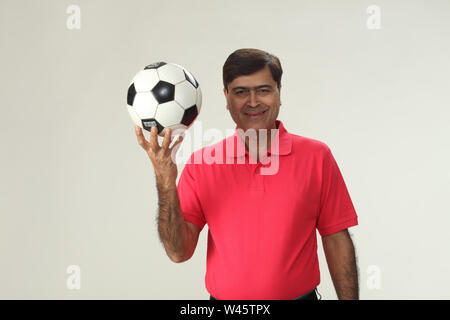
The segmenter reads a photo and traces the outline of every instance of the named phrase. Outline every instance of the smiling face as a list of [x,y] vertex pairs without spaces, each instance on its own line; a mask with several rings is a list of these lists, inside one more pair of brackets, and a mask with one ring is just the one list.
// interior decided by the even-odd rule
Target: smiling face
[[236,78],[228,84],[228,92],[224,87],[224,93],[228,104],[227,108],[230,113],[232,118],[239,128],[246,130],[252,128],[258,131],[258,129],[275,129],[280,106],[280,91],[277,86],[276,82],[273,78],[268,66],[264,68],[250,75],[243,75]]

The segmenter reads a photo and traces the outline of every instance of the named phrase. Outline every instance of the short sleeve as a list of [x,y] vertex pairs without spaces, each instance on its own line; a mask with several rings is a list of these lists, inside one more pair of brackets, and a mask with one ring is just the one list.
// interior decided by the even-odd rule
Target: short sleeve
[[317,221],[317,229],[322,237],[332,234],[358,224],[357,219],[357,215],[352,202],[340,170],[328,146],[323,159],[322,170],[322,183],[318,218]]
[[206,223],[202,209],[198,192],[198,182],[195,177],[194,166],[190,160],[185,166],[182,172],[177,186],[177,190],[181,209],[185,220],[198,226],[201,231]]

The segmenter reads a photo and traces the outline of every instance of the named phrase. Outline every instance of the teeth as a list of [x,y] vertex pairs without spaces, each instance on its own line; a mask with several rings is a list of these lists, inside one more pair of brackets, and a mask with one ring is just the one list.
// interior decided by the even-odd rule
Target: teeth
[[247,115],[259,115],[264,113],[265,111],[264,112],[253,114],[248,114],[247,112]]

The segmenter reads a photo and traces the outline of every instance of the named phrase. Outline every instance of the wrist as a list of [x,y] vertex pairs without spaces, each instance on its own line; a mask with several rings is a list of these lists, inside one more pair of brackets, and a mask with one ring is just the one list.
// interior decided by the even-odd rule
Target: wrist
[[160,178],[157,177],[156,179],[157,183],[157,187],[159,190],[166,191],[174,189],[176,189],[176,179],[172,179]]

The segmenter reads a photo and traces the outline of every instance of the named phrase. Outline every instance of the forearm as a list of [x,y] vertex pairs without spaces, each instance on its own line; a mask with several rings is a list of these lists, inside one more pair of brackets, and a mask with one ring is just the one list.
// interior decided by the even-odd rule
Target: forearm
[[323,246],[332,280],[339,300],[352,300],[359,299],[358,277],[355,253],[353,243],[346,229],[338,234],[328,236],[323,238]]
[[175,181],[170,184],[157,183],[157,187],[159,196],[159,205],[158,230],[160,239],[164,245],[167,254],[173,262],[181,262],[185,260],[188,249],[188,230],[181,210],[176,185]]

